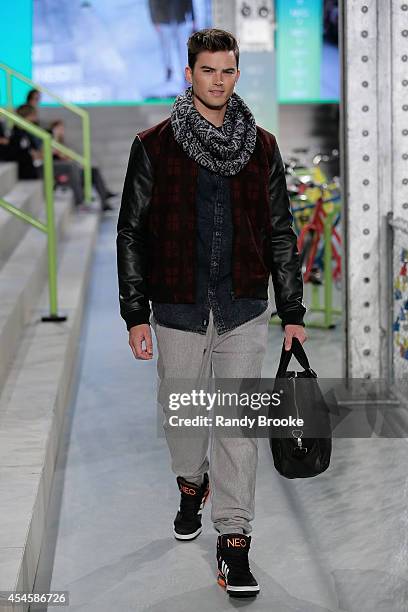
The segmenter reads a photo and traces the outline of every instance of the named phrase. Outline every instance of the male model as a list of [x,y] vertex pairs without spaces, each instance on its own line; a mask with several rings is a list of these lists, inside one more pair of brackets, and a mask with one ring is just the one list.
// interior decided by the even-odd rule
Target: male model
[[[153,355],[150,322],[155,330],[158,348],[159,391],[168,379],[186,378],[204,382],[213,374],[217,378],[259,378],[266,349],[268,326],[271,310],[268,304],[268,281],[272,274],[277,310],[285,329],[285,347],[289,350],[293,336],[305,342],[303,287],[295,234],[293,230],[283,165],[275,137],[257,125],[249,108],[233,90],[239,77],[239,52],[236,40],[230,33],[216,28],[195,32],[188,40],[188,65],[184,74],[192,86],[176,99],[169,118],[136,136],[131,150],[117,226],[117,253],[120,311],[129,331],[129,343],[136,359],[151,359]],[[181,540],[191,540],[201,533],[201,513],[211,485],[211,518],[218,534],[217,545],[218,581],[233,596],[250,596],[259,593],[259,585],[249,569],[248,554],[251,540],[257,460],[257,439],[212,436],[210,462],[207,456],[210,431],[202,427],[202,435],[176,437],[166,422],[164,428],[181,496],[180,506],[174,522],[174,536]]]

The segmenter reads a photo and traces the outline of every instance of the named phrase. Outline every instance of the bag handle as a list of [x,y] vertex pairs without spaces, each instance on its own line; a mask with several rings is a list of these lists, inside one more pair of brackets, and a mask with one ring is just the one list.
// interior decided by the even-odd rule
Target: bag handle
[[296,337],[292,337],[292,344],[291,349],[285,351],[285,339],[283,342],[282,350],[276,378],[282,378],[286,372],[291,359],[292,355],[296,358],[300,365],[306,370],[310,369],[310,365],[307,356],[301,343]]

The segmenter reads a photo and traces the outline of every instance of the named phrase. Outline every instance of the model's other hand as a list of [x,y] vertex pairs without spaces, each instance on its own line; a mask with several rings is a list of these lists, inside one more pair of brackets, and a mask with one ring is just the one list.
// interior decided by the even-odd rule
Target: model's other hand
[[136,359],[140,359],[145,360],[152,359],[153,355],[153,350],[151,330],[149,324],[140,324],[130,328],[129,333],[129,344]]
[[285,327],[285,350],[290,350],[292,345],[292,338],[295,337],[300,341],[301,345],[307,340],[307,336],[305,330],[303,326],[294,324],[286,324]]

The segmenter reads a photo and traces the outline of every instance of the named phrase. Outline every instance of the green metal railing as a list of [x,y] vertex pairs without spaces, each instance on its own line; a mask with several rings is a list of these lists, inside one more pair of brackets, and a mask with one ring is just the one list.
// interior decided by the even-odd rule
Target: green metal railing
[[[82,165],[84,169],[84,195],[87,202],[91,201],[92,186],[91,167],[91,151],[90,128],[89,113],[76,105],[68,102],[56,95],[48,89],[34,82],[30,79],[22,74],[16,71],[9,66],[0,62],[0,71],[4,71],[6,78],[6,106],[11,113],[13,109],[13,77],[25,83],[31,87],[51,97],[62,106],[80,117],[82,122],[82,142],[83,148],[82,155],[65,146],[53,140],[53,148],[68,156]],[[9,126],[13,123],[14,119],[9,118],[8,121]]]
[[50,133],[43,129],[27,121],[18,115],[7,110],[0,108],[0,115],[11,121],[26,131],[41,139],[43,143],[43,165],[44,193],[46,205],[46,223],[44,223],[16,207],[2,198],[0,198],[0,206],[12,214],[47,234],[48,266],[48,276],[50,315],[42,317],[42,321],[61,321],[66,320],[66,316],[58,315],[57,292],[57,263],[56,240],[54,209],[54,186],[52,150],[55,145]]

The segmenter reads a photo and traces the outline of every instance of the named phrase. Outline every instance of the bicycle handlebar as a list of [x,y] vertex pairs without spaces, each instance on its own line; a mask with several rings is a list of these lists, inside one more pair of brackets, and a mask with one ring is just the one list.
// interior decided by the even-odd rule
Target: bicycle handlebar
[[313,165],[318,165],[322,162],[327,162],[325,163],[335,160],[337,160],[339,156],[339,152],[337,149],[333,149],[331,153],[332,154],[317,154],[314,156],[312,161]]

